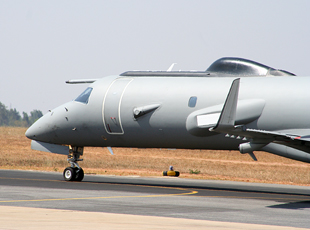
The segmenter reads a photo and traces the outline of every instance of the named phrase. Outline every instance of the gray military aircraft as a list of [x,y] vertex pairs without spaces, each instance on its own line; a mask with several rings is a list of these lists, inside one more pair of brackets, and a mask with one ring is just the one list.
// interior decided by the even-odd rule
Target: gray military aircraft
[[99,79],[66,81],[71,84],[84,83],[92,83],[83,93],[74,100],[60,106],[44,115],[27,130],[26,136],[32,140],[32,149],[68,155],[68,161],[71,166],[65,169],[63,174],[66,181],[81,181],[84,176],[83,170],[79,165],[84,146],[107,147],[113,153],[111,147],[168,148],[234,150],[239,149],[241,153],[249,153],[254,160],[257,160],[253,152],[258,150],[305,162],[310,162],[310,102],[309,77],[298,77],[289,72],[272,68],[249,60],[238,58],[223,58],[216,61],[205,71],[137,71],[129,71],[116,76],[110,76]]

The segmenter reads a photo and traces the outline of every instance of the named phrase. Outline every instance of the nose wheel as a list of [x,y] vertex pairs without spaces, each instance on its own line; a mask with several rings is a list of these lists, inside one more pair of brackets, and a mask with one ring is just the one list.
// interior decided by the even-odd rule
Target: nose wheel
[[63,172],[63,176],[66,181],[82,181],[84,177],[84,172],[77,162],[80,161],[84,160],[79,158],[81,157],[79,156],[83,155],[83,147],[72,147],[70,146],[69,154],[67,159],[68,163],[70,163],[71,166],[66,168],[65,169]]
[[84,177],[84,172],[82,168],[78,168],[68,167],[64,170],[63,175],[64,179],[67,181],[82,181]]

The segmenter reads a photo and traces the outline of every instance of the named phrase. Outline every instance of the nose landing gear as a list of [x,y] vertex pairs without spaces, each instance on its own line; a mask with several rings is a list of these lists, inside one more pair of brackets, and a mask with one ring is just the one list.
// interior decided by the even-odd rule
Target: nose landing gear
[[69,162],[71,166],[66,168],[63,173],[63,176],[66,181],[82,181],[84,177],[84,172],[77,162],[79,161],[83,161],[84,160],[79,157],[83,155],[83,147],[79,147],[73,146],[75,147],[70,146],[69,148],[70,148],[67,161]]

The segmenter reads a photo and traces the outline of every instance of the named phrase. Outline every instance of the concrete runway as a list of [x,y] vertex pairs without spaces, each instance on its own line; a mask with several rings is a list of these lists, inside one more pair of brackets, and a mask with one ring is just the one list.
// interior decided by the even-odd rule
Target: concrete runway
[[[54,173],[8,170],[0,170],[0,229],[35,229],[33,223],[42,228],[48,229],[48,222],[52,228],[68,226],[72,226],[76,229],[82,228],[82,221],[88,229],[92,229],[90,222],[106,229],[128,229],[131,225],[133,229],[263,229],[275,229],[288,227],[304,228],[310,228],[310,187],[221,181],[197,180],[164,177],[159,178],[125,177],[85,175],[83,182],[64,182],[61,173]],[[38,224],[37,220],[42,220]]]

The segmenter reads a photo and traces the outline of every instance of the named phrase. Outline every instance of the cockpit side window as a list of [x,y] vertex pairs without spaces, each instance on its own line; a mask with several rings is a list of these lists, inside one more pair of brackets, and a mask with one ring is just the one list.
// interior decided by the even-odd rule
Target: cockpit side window
[[190,97],[188,104],[189,107],[194,108],[196,105],[197,101],[197,97],[195,96],[191,96],[193,97]]
[[85,91],[76,98],[75,101],[80,102],[86,104],[87,104],[91,93],[93,89],[94,88],[88,87]]

